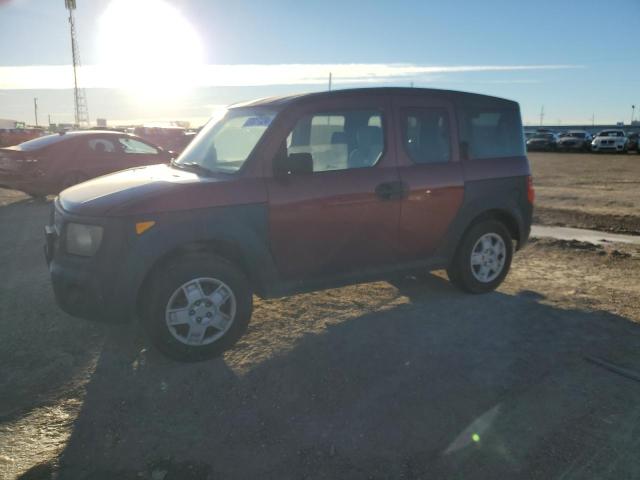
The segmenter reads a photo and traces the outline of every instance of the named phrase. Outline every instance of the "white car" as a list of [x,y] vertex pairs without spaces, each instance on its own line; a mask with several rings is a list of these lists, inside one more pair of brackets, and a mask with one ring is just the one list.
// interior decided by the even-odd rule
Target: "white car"
[[625,132],[622,130],[605,130],[596,134],[596,135],[591,143],[591,149],[595,152],[603,152],[605,151],[626,153],[628,148],[628,139]]

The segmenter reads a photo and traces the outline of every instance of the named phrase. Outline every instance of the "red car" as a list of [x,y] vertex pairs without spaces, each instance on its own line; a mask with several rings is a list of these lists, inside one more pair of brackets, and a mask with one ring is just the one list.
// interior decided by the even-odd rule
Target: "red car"
[[35,197],[41,197],[50,194],[55,194],[68,187],[89,179],[128,168],[169,162],[172,156],[162,149],[135,136],[113,131],[78,131],[45,136],[10,147],[0,148],[0,186],[21,191]]
[[51,221],[46,227],[46,254],[58,305],[72,315],[114,322],[139,318],[158,348],[177,359],[194,360],[218,355],[242,336],[251,318],[253,294],[270,297],[384,278],[401,273],[419,274],[446,267],[451,282],[466,292],[479,293],[493,291],[507,276],[514,249],[525,244],[529,236],[534,196],[517,102],[469,93],[409,88],[344,90],[259,100],[234,106],[222,118],[209,122],[179,158],[170,165],[133,169],[86,182],[62,192],[52,207]]

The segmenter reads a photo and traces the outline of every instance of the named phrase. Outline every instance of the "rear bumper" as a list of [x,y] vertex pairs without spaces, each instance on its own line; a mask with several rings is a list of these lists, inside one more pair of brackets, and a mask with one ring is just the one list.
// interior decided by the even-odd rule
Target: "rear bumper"
[[0,170],[0,185],[1,187],[25,192],[44,195],[55,193],[55,189],[50,183],[45,181],[40,177],[25,174],[18,172],[4,170]]

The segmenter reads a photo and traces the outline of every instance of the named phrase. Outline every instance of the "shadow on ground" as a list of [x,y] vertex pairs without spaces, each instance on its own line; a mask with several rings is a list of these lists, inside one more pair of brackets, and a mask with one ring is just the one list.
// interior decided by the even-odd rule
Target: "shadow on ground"
[[[410,302],[336,323],[319,334],[307,334],[291,348],[245,372],[235,373],[234,366],[223,359],[197,364],[176,364],[150,351],[140,353],[123,334],[114,333],[107,339],[67,445],[59,460],[58,478],[66,479],[155,478],[173,479],[228,478],[585,478],[636,478],[640,473],[636,458],[639,444],[640,384],[583,361],[586,354],[615,359],[640,368],[639,328],[626,319],[603,312],[564,310],[544,305],[542,295],[528,290],[514,296],[497,293],[475,297],[458,293],[440,278],[432,277],[421,283],[407,279],[395,284]],[[42,476],[34,469],[21,478],[48,478],[51,470],[39,465]]]
[[47,403],[60,394],[67,394],[75,378],[83,373],[92,356],[100,350],[103,328],[70,317],[61,312],[55,304],[43,252],[44,237],[43,232],[44,225],[48,222],[51,206],[50,202],[20,198],[12,203],[0,206],[0,298],[0,397],[0,422],[15,420],[27,414],[35,407]]

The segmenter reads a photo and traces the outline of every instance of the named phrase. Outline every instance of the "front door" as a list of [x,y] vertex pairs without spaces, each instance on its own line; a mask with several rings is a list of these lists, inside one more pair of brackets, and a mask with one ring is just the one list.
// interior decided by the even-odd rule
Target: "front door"
[[426,97],[397,95],[393,97],[394,112],[396,119],[398,171],[401,179],[408,189],[408,193],[402,200],[400,219],[400,258],[405,261],[421,260],[429,258],[443,242],[446,232],[462,204],[464,192],[464,183],[459,151],[454,109],[451,103],[445,99],[430,99]]
[[129,168],[155,164],[166,162],[166,157],[161,156],[159,150],[155,147],[139,139],[128,137],[118,137],[118,142],[122,151],[123,156],[122,161],[124,168]]
[[291,280],[343,273],[357,273],[368,267],[380,267],[396,261],[400,207],[400,195],[394,193],[399,186],[393,137],[390,127],[390,104],[387,96],[381,95],[376,97],[331,99],[301,108],[288,114],[280,131],[280,154],[294,161],[298,158],[305,161],[304,172],[293,168],[290,174],[273,175],[273,168],[266,172],[269,198],[269,222],[272,252],[282,278]]

